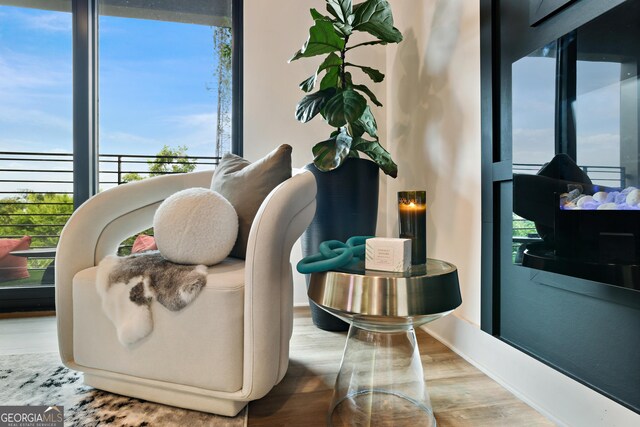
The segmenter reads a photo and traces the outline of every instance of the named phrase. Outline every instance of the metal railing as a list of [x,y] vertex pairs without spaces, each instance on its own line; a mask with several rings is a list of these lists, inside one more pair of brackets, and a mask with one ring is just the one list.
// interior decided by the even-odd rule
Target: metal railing
[[[622,166],[608,166],[586,165],[578,165],[590,178],[594,184],[610,187],[621,188],[626,188],[626,169]],[[513,173],[530,174],[535,174],[545,165],[539,164],[515,163],[512,166]]]
[[[0,152],[0,238],[20,238],[27,235],[32,237],[31,248],[56,248],[61,230],[73,211],[73,158],[71,153],[6,152]],[[196,170],[209,169],[218,164],[220,157],[192,156],[165,156],[130,154],[100,154],[99,159],[99,185],[100,191],[125,183],[127,179],[143,179],[151,175],[161,175],[181,172],[173,169],[174,161],[187,161]],[[29,259],[29,269],[35,271],[44,270],[52,259]],[[167,169],[150,172],[150,166],[155,162],[165,166],[157,169]]]

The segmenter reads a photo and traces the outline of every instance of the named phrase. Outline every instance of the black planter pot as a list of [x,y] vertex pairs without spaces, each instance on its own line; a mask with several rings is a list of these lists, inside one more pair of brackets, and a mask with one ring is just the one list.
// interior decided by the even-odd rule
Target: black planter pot
[[[317,253],[320,243],[327,240],[338,240],[344,242],[351,236],[362,235],[375,235],[378,209],[379,179],[379,167],[370,160],[350,158],[341,167],[329,172],[319,171],[312,163],[304,167],[314,174],[317,184],[317,206],[315,216],[310,225],[302,236],[302,247],[303,255],[307,256]],[[310,300],[311,313],[314,324],[321,329],[329,331],[344,331],[348,329],[348,324],[323,310]],[[309,282],[309,274],[306,278],[308,288]]]

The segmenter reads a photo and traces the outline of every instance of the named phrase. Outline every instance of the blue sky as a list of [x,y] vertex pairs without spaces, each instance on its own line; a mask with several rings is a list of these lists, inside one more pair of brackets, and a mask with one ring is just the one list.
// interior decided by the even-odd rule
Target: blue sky
[[[577,123],[577,163],[583,165],[620,166],[620,63],[578,61],[577,86],[578,98],[573,107]],[[537,57],[525,57],[512,65],[512,95],[513,115],[512,119],[513,141],[513,163],[542,163],[550,160],[554,154],[554,121],[555,113],[554,109],[556,69],[555,58]]]
[[[101,17],[100,23],[100,153],[154,154],[165,144],[172,146],[188,145],[190,155],[213,155],[215,136],[216,94],[214,74],[216,65],[212,43],[212,28],[207,26],[111,17]],[[17,151],[70,152],[72,147],[72,69],[71,14],[4,6],[0,6],[0,151]]]

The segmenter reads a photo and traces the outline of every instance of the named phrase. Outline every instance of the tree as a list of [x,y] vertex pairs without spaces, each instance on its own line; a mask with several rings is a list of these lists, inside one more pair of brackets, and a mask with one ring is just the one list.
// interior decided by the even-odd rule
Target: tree
[[186,173],[194,171],[196,167],[196,161],[188,158],[186,152],[188,151],[188,147],[184,146],[179,146],[175,149],[168,146],[164,145],[162,149],[158,152],[153,160],[148,160],[149,175],[150,177],[167,174],[168,173]]
[[[18,237],[26,235],[32,236],[32,247],[53,247],[57,246],[60,232],[73,211],[73,197],[66,194],[48,194],[25,191],[23,195],[0,199],[0,233],[3,237],[7,236]],[[50,263],[50,260],[29,258],[29,268],[43,268]]]
[[[188,158],[187,155],[188,147],[183,145],[173,149],[165,144],[162,149],[158,152],[152,160],[147,160],[148,168],[149,172],[148,177],[158,176],[170,173],[186,173],[194,171],[196,167],[196,161]],[[145,177],[133,171],[122,176],[121,181],[124,183],[143,180]]]
[[230,28],[222,27],[214,27],[213,34],[213,41],[214,51],[218,61],[218,66],[216,72],[217,106],[216,131],[215,156],[220,156],[225,152],[230,150],[231,138],[230,130],[231,120],[231,101],[232,71],[232,34]]

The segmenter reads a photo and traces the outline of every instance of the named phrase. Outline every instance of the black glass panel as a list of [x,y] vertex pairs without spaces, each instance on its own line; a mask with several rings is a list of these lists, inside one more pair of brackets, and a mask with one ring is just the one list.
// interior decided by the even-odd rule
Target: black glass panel
[[640,190],[638,77],[640,1],[628,1],[590,22],[538,49],[512,64],[512,109],[513,195],[513,262],[525,266],[616,285],[640,289]]

